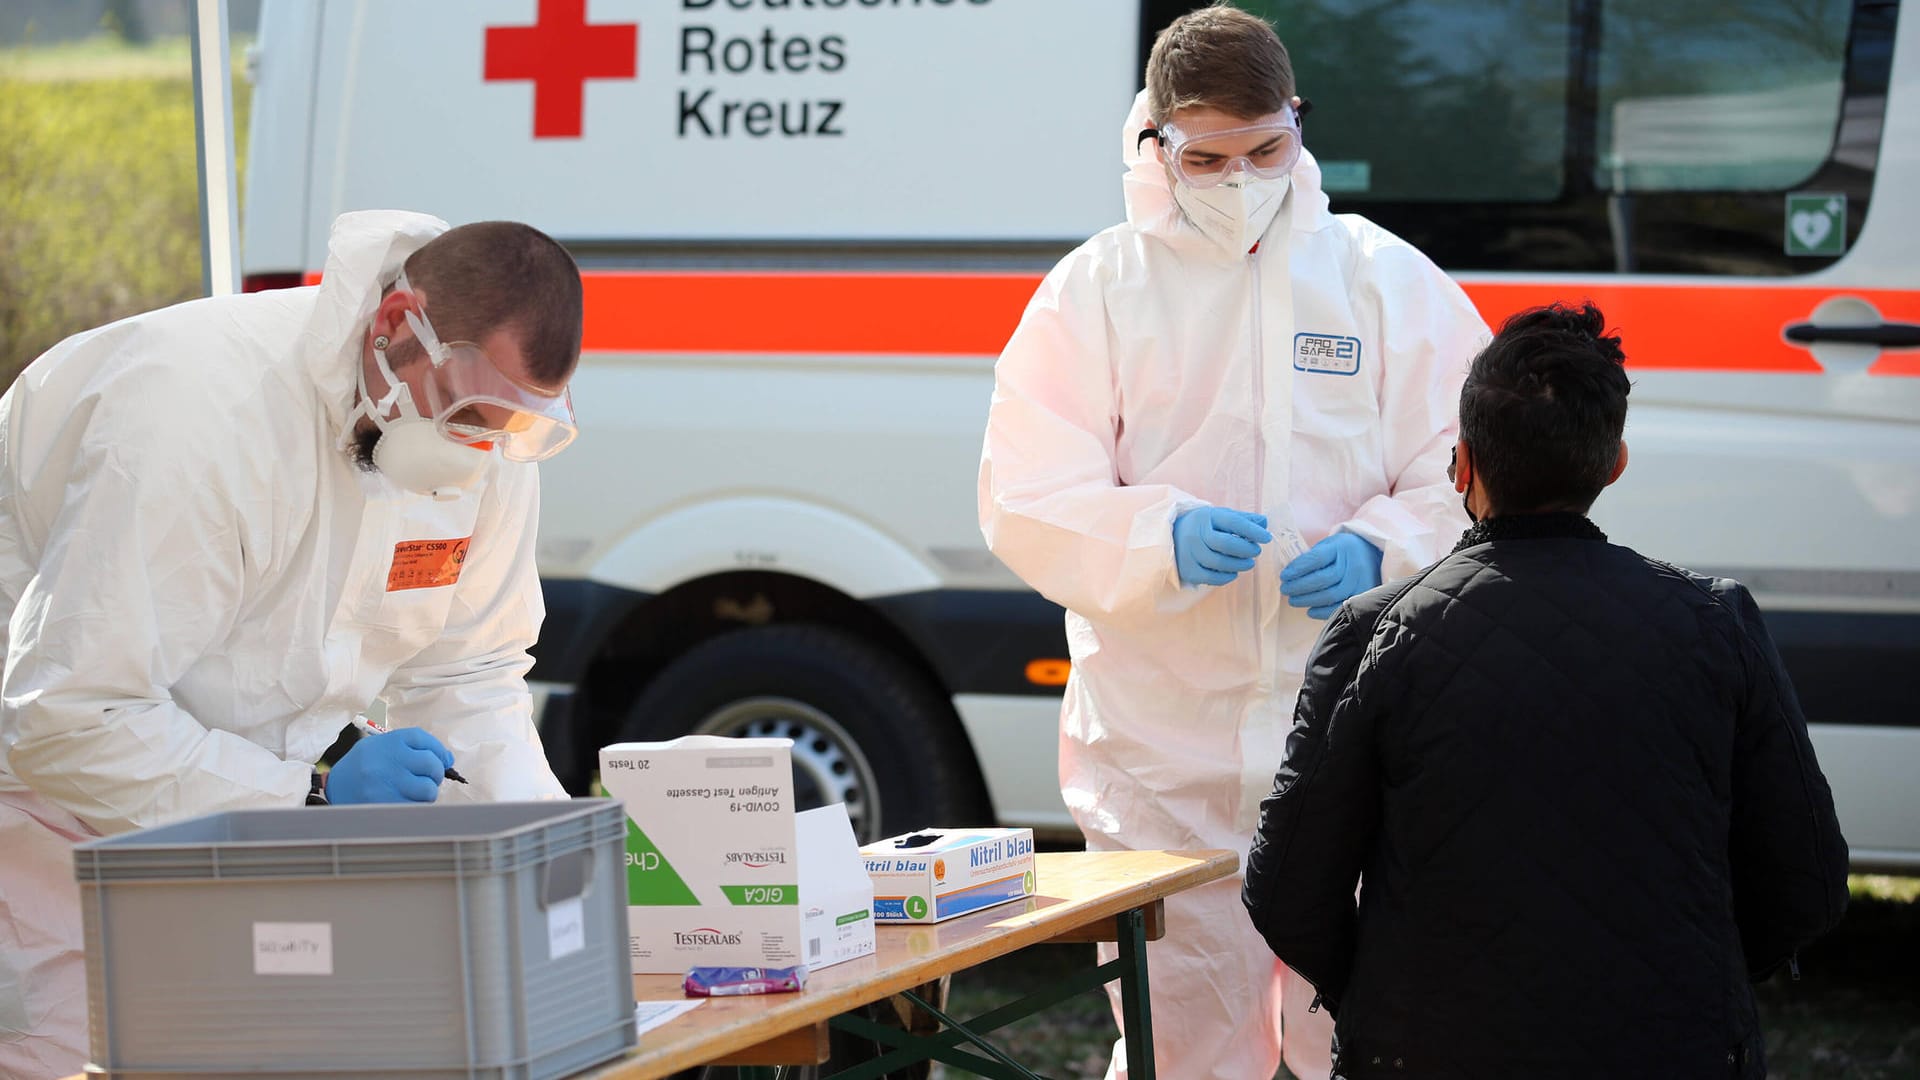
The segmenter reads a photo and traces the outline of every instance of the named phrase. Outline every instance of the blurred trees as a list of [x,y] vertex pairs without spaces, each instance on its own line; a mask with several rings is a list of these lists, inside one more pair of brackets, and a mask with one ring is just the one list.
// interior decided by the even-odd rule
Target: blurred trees
[[[178,78],[119,76],[50,79],[22,77],[0,56],[0,387],[6,386],[26,363],[66,336],[130,315],[196,297],[201,291],[199,204],[191,82],[184,66]],[[244,154],[248,87],[234,87],[240,150]]]

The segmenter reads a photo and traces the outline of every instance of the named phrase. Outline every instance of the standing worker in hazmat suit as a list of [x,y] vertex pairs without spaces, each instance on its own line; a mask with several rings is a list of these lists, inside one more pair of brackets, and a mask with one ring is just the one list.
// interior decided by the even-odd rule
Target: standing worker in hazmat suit
[[[1468,523],[1446,476],[1462,377],[1489,334],[1463,292],[1418,251],[1364,219],[1330,214],[1314,160],[1304,152],[1290,60],[1270,25],[1237,9],[1211,6],[1178,19],[1155,40],[1143,93],[1125,127],[1127,221],[1082,244],[1048,275],[999,361],[979,480],[979,517],[990,548],[1031,586],[1065,607],[1073,670],[1065,695],[1060,746],[1062,795],[1094,850],[1245,848],[1281,758],[1307,656],[1323,623],[1345,599],[1440,558]],[[1302,1080],[1329,1075],[1331,1021],[1313,1006],[1311,987],[1276,963],[1242,909],[1235,879],[1169,897],[1166,938],[1150,947],[1154,1056],[1160,1076],[1269,1080],[1284,1057]],[[1124,1039],[1116,1045],[1110,1076],[1126,1077],[1131,1063]]]
[[[583,295],[577,269],[560,245],[528,226],[494,221],[455,228],[421,214],[353,213],[336,222],[318,287],[205,299],[124,320],[65,340],[28,367],[0,401],[0,604],[9,612],[0,708],[0,1076],[28,1080],[78,1073],[86,1060],[87,1001],[72,843],[221,810],[352,803],[565,797],[540,748],[524,673],[544,610],[533,560],[538,460],[562,448],[575,432],[567,386],[578,360]],[[324,777],[313,763],[379,697],[392,730],[359,740]]]

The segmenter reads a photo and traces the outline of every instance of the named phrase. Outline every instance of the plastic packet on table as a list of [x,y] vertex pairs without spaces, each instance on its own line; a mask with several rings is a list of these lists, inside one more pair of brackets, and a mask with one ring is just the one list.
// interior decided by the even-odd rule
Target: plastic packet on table
[[688,996],[703,997],[736,996],[800,991],[806,986],[807,968],[802,965],[787,968],[729,967],[695,967],[690,970],[684,981],[684,991]]

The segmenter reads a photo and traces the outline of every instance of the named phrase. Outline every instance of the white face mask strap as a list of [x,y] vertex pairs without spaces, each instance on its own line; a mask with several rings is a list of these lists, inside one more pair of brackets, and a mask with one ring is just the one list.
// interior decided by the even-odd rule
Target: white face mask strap
[[[337,441],[337,448],[344,450],[353,443],[357,424],[360,418],[365,417],[379,426],[380,421],[370,400],[364,361],[356,367],[357,400],[347,414]],[[380,350],[375,350],[376,359],[385,367]]]
[[[408,309],[403,313],[408,325],[436,368],[446,364],[448,357],[448,352],[424,314]],[[403,269],[396,280],[396,287],[410,293],[414,292]]]
[[373,352],[377,367],[388,386],[387,392],[378,402],[367,405],[369,395],[365,380],[364,364],[361,370],[361,392],[363,407],[367,408],[369,417],[380,423],[387,413],[397,405],[404,416],[419,417],[410,389],[405,382],[399,379],[390,365],[385,350],[376,348]]
[[376,347],[371,349],[377,368],[389,389],[377,402],[372,399],[363,362],[356,367],[356,382],[358,390],[358,400],[347,416],[338,440],[338,447],[344,449],[352,443],[355,426],[361,417],[367,418],[384,431],[389,423],[386,415],[398,405],[402,418],[418,418],[419,414],[409,387],[399,379],[391,366],[384,349]]
[[[373,352],[378,368],[389,389],[379,401],[371,406],[368,415],[380,425],[387,413],[397,406],[403,418],[421,418],[410,388],[394,372],[383,349],[375,348]],[[406,309],[404,317],[417,340],[436,368],[445,363],[447,352],[425,316]],[[414,295],[414,291],[403,268],[396,277],[395,288]],[[362,387],[363,402],[367,397],[363,370]]]

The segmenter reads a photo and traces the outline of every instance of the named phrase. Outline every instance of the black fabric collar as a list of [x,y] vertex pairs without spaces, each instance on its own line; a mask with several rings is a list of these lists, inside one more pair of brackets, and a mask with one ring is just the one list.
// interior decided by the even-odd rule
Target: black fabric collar
[[1453,550],[1455,553],[1478,544],[1509,540],[1553,539],[1576,539],[1607,542],[1607,535],[1582,514],[1569,512],[1504,515],[1479,521],[1467,530]]

